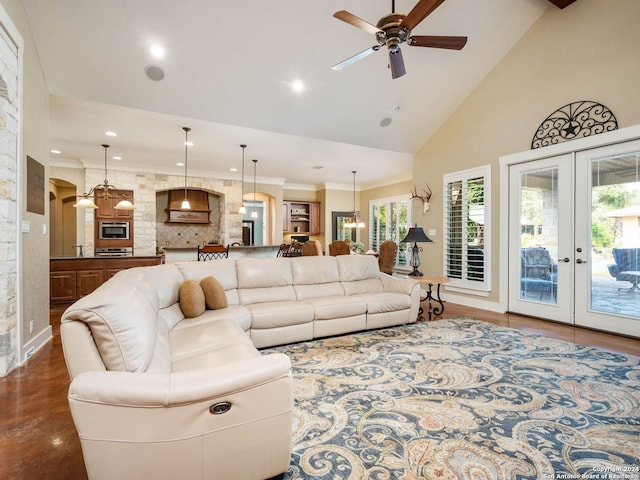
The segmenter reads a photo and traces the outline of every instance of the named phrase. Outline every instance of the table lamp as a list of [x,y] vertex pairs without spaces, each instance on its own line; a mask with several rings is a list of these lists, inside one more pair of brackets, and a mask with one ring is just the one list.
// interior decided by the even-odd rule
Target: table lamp
[[404,243],[413,243],[413,246],[408,247],[411,251],[410,265],[413,267],[413,271],[408,274],[410,276],[424,276],[418,269],[421,263],[419,256],[419,254],[423,249],[416,244],[419,242],[432,242],[432,240],[427,237],[422,227],[417,227],[417,223],[415,226],[410,228],[406,236],[401,242]]

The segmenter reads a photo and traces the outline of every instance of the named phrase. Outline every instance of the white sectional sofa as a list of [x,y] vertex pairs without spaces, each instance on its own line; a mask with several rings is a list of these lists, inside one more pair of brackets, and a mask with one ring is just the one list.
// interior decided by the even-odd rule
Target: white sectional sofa
[[[283,354],[260,354],[260,348],[350,332],[414,322],[418,314],[420,293],[418,283],[380,274],[375,256],[355,256],[220,260],[205,262],[190,262],[135,268],[120,272],[102,286],[67,309],[62,317],[61,332],[65,357],[72,381],[69,390],[69,404],[81,441],[89,478],[266,479],[286,472],[290,460],[293,396],[289,359]],[[185,318],[178,293],[186,280],[200,281],[212,275],[223,287],[227,307],[207,311],[193,318]]]

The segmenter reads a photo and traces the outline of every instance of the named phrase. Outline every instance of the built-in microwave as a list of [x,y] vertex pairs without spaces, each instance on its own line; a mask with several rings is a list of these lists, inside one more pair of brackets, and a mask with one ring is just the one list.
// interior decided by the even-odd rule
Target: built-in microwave
[[99,222],[99,239],[103,240],[112,239],[129,240],[129,222]]

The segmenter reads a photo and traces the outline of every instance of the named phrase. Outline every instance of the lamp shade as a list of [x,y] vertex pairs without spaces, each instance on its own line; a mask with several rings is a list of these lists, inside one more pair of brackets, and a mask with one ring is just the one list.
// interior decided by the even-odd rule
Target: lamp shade
[[403,240],[401,240],[401,243],[416,243],[420,242],[429,243],[433,242],[425,233],[422,227],[417,227],[416,223],[415,226],[410,228],[407,234]]
[[72,205],[77,208],[82,208],[97,209],[98,207],[94,202],[94,201],[87,197],[83,197],[82,199],[78,200],[76,204]]
[[135,206],[128,200],[124,199],[114,206],[114,209],[123,210],[135,210]]

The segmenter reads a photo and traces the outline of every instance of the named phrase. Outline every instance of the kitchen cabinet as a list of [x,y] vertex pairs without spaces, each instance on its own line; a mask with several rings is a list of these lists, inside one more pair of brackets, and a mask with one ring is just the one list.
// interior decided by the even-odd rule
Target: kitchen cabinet
[[317,234],[321,233],[320,228],[320,214],[321,206],[320,202],[310,201],[305,201],[285,200],[283,203],[283,233],[288,234]]
[[95,219],[105,221],[111,220],[114,221],[122,221],[133,220],[133,210],[122,210],[113,208],[122,200],[125,198],[133,202],[133,190],[113,190],[105,200],[101,193],[97,193],[94,200],[98,208],[95,212]]
[[162,256],[150,256],[148,257],[96,257],[56,258],[50,260],[50,306],[57,306],[67,305],[72,303],[93,291],[118,272],[118,271],[134,267],[156,265],[162,263]]

